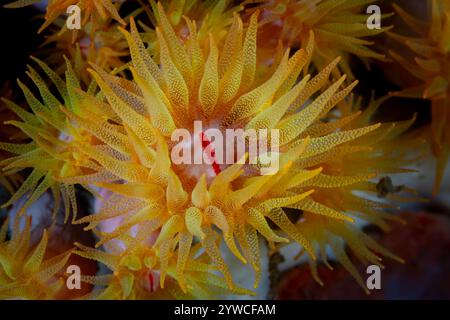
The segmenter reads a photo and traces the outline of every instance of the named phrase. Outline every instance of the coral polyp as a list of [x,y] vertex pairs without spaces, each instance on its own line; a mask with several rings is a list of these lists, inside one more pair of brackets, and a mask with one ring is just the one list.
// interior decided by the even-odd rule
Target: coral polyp
[[11,238],[7,240],[8,221],[4,222],[1,228],[0,235],[0,299],[57,299],[64,287],[65,282],[63,278],[64,274],[64,268],[71,254],[71,251],[66,252],[59,255],[49,255],[47,250],[48,238],[48,234],[45,230],[39,243],[35,245],[30,243],[31,229],[31,218],[24,219],[26,223],[21,226],[19,217],[14,222],[14,226]]
[[[96,144],[89,131],[79,129],[75,121],[68,120],[67,114],[71,113],[73,119],[85,107],[88,99],[90,105],[96,100],[92,97],[86,98],[87,93],[83,92],[71,66],[67,63],[66,82],[39,60],[35,59],[57,89],[58,93],[58,98],[50,92],[43,79],[33,68],[29,67],[28,77],[35,83],[42,98],[42,102],[38,100],[26,85],[19,81],[20,86],[32,112],[28,111],[9,100],[4,100],[8,107],[15,112],[19,120],[10,120],[5,123],[19,128],[32,141],[24,144],[20,144],[5,142],[0,143],[0,149],[16,155],[5,159],[1,163],[2,168],[6,175],[14,174],[26,168],[32,168],[32,171],[20,187],[3,207],[8,207],[25,195],[28,198],[21,211],[22,212],[48,190],[51,189],[55,199],[54,215],[59,210],[60,200],[64,201],[67,219],[71,210],[76,217],[77,207],[75,196],[74,184],[81,181],[72,182],[68,179],[91,174],[101,174],[105,172],[81,152],[79,148],[85,144]],[[102,105],[98,101],[95,105]]]
[[[42,48],[36,49],[24,77],[17,81],[22,95],[5,94],[1,107],[0,182],[9,193],[1,207],[0,258],[0,297],[38,299],[76,298],[87,299],[202,299],[263,296],[262,289],[268,287],[268,259],[288,252],[309,262],[312,277],[323,287],[328,281],[320,274],[321,264],[333,269],[333,259],[355,279],[361,293],[370,293],[360,272],[361,266],[403,263],[402,254],[373,237],[366,224],[388,233],[392,223],[404,223],[395,213],[398,202],[423,201],[415,189],[396,182],[397,175],[415,172],[411,169],[427,152],[424,135],[414,129],[418,114],[391,118],[397,99],[376,90],[371,97],[364,96],[374,81],[356,78],[354,58],[362,60],[361,72],[372,73],[367,67],[377,61],[389,62],[373,44],[374,38],[385,38],[392,27],[384,23],[391,14],[385,11],[378,17],[379,27],[369,29],[367,8],[379,2],[371,0],[264,0],[248,1],[214,0],[166,1],[54,0],[47,3],[43,29],[48,36]],[[412,62],[392,51],[391,56],[417,76],[420,86],[403,90],[396,95],[419,96],[433,101],[433,151],[439,159],[438,177],[442,176],[448,145],[448,7],[433,0],[430,31],[399,7],[394,8],[422,36],[418,40],[390,32],[391,36],[420,56]],[[62,16],[69,5],[80,5],[82,18],[79,30],[69,30]],[[64,278],[82,282],[84,290],[70,294],[64,289]],[[78,262],[80,273],[71,276],[66,266]],[[8,7],[21,7],[33,1],[16,1]],[[50,236],[56,244],[58,255],[48,241]]]
[[[89,298],[102,299],[166,299],[170,298],[183,299],[207,299],[211,297],[229,294],[252,294],[250,291],[236,287],[230,291],[223,277],[216,275],[217,270],[210,262],[204,253],[198,253],[198,245],[188,257],[184,257],[186,247],[180,247],[164,259],[160,261],[157,256],[157,251],[148,240],[148,235],[144,233],[151,229],[141,228],[139,233],[134,237],[124,241],[125,247],[112,246],[105,252],[87,247],[78,244],[81,250],[73,253],[101,262],[111,270],[113,274],[91,277],[83,277],[83,281],[101,286],[105,288],[96,290],[89,294]],[[180,267],[183,271],[183,275],[180,274]]]
[[[196,36],[202,46],[207,45],[208,41],[209,33],[214,34],[216,40],[221,40],[226,36],[227,31],[233,20],[233,14],[242,12],[244,8],[244,4],[236,4],[232,1],[226,0],[202,1],[186,1],[170,0],[172,1],[160,2],[166,12],[167,20],[172,26],[175,32],[180,38],[185,40],[189,37],[190,31],[194,22],[196,30]],[[144,7],[150,19],[153,28],[146,26],[142,36],[144,43],[148,44],[148,48],[151,52],[152,56],[156,56],[159,54],[158,41],[155,29],[161,21],[157,3],[153,0],[149,0],[150,8]],[[185,19],[189,16],[190,22]]]
[[[276,51],[280,43],[284,46],[300,48],[305,48],[309,40],[311,30],[315,36],[314,41],[315,53],[312,58],[312,64],[319,70],[325,67],[330,61],[338,56],[342,56],[339,66],[343,73],[352,76],[352,71],[350,67],[349,55],[353,54],[364,60],[371,59],[385,60],[385,54],[377,52],[370,47],[373,43],[370,39],[379,34],[389,30],[391,26],[385,26],[378,28],[368,28],[367,23],[368,16],[364,12],[369,5],[377,3],[377,1],[360,1],[306,0],[300,1],[278,0],[262,1],[258,8],[262,11],[261,28],[259,38],[263,47],[267,52],[268,59],[276,55]],[[379,18],[384,19],[391,14],[384,14]],[[334,70],[335,74],[338,74],[338,70]]]
[[[91,33],[89,28],[84,28],[78,32],[75,37],[69,33],[65,33],[61,34],[57,33],[50,35],[43,44],[45,54],[39,54],[49,67],[53,69],[58,75],[63,75],[66,69],[66,63],[65,59],[71,60],[74,72],[81,82],[87,86],[91,83],[91,78],[86,70],[91,62],[100,66],[109,72],[113,70],[120,69],[128,58],[129,54],[128,48],[125,40],[122,35],[117,29],[118,24],[108,20],[101,25],[95,33]],[[53,51],[52,47],[56,47],[57,51]]]
[[[256,81],[257,25],[257,12],[252,16],[248,28],[244,31],[242,20],[236,15],[221,50],[211,34],[208,48],[202,48],[198,42],[195,28],[191,28],[187,42],[180,41],[160,6],[159,10],[160,24],[156,30],[160,52],[160,61],[154,61],[143,48],[133,20],[131,20],[131,33],[123,30],[131,49],[133,84],[109,75],[97,67],[91,71],[107,101],[119,118],[122,128],[115,133],[128,136],[129,143],[123,146],[118,140],[109,146],[121,152],[129,151],[119,158],[89,147],[83,148],[86,154],[121,179],[121,183],[95,183],[119,196],[114,198],[118,211],[109,210],[107,214],[96,214],[80,219],[77,223],[89,223],[88,229],[95,228],[103,221],[122,216],[122,221],[112,231],[100,233],[99,246],[115,239],[122,240],[137,232],[147,223],[151,225],[151,232],[159,231],[154,246],[160,265],[167,265],[168,258],[178,250],[180,267],[176,277],[184,291],[184,270],[193,240],[198,240],[208,256],[224,276],[229,288],[234,289],[232,276],[214,239],[220,236],[234,255],[244,263],[250,264],[256,273],[254,284],[257,288],[260,275],[260,251],[258,247],[258,233],[271,243],[298,242],[314,260],[316,256],[309,238],[288,219],[282,208],[287,207],[302,210],[312,216],[322,216],[338,223],[351,224],[355,219],[345,212],[347,208],[336,206],[326,188],[335,188],[334,193],[351,194],[347,186],[366,183],[382,172],[375,167],[360,174],[352,174],[326,160],[339,150],[343,156],[355,149],[365,149],[357,143],[378,129],[380,125],[362,125],[345,131],[345,126],[359,114],[352,114],[336,122],[322,123],[321,119],[352,90],[356,82],[340,90],[345,75],[322,91],[339,59],[333,61],[311,80],[309,75],[297,80],[310,58],[314,41],[314,33],[306,50],[299,50],[289,58],[288,50],[279,64],[264,82]],[[261,176],[249,165],[240,163],[224,166],[214,172],[194,166],[181,169],[171,162],[171,135],[178,127],[190,130],[197,119],[219,130],[230,128],[275,129],[280,131],[280,170],[274,175]],[[282,230],[277,232],[268,224],[268,218]],[[161,283],[166,271],[160,272]]]
[[450,5],[444,1],[431,0],[427,2],[431,18],[430,22],[426,23],[414,17],[398,6],[393,6],[409,27],[415,32],[418,36],[405,36],[395,33],[390,33],[391,37],[406,47],[411,52],[405,57],[394,51],[390,51],[391,56],[412,75],[418,80],[416,86],[405,89],[394,94],[401,96],[427,99],[431,101],[432,124],[429,130],[431,134],[432,149],[437,158],[434,192],[437,193],[442,182],[449,155],[450,127],[450,105],[449,78],[450,72],[449,68],[450,62],[450,17]]
[[[94,31],[100,23],[108,18],[112,18],[124,25],[127,23],[120,17],[117,8],[119,6],[110,0],[49,0],[46,6],[45,21],[37,32],[41,32],[53,23],[60,17],[66,14],[68,7],[75,5],[83,12],[83,16],[81,20],[81,25],[90,24]],[[8,8],[21,8],[32,4],[36,2],[35,0],[27,1],[17,0],[4,6]],[[67,30],[65,26],[62,29]]]
[[[367,221],[387,232],[390,228],[389,221],[403,222],[394,215],[387,214],[383,211],[391,205],[382,202],[370,200],[366,197],[358,196],[356,192],[370,194],[386,197],[395,200],[401,200],[400,196],[396,193],[400,190],[387,189],[385,194],[380,193],[380,187],[386,175],[407,172],[410,161],[419,155],[424,143],[423,139],[408,137],[405,133],[415,121],[415,117],[409,120],[393,123],[384,123],[379,127],[366,135],[330,150],[316,157],[312,157],[303,161],[305,166],[317,166],[320,162],[321,174],[310,179],[309,184],[316,189],[311,198],[317,203],[321,203],[340,212],[346,212],[349,216]],[[308,201],[302,206],[295,205],[290,208],[303,209],[302,219],[296,223],[296,227],[304,233],[306,238],[318,249],[320,259],[332,270],[327,260],[326,248],[330,247],[336,258],[355,279],[364,290],[368,292],[365,284],[345,250],[345,246],[349,246],[354,255],[365,264],[375,264],[382,265],[383,256],[402,263],[402,259],[379,245],[362,231],[345,221],[333,219],[327,216],[314,214],[306,206],[314,204]],[[351,130],[366,125],[370,122],[373,115],[386,98],[381,98],[377,100],[371,100],[367,107],[363,111],[359,100],[350,99],[341,102],[342,118],[331,122],[318,124],[317,127],[324,129],[328,127],[335,128],[339,122],[344,130]],[[320,284],[324,285],[317,273],[317,261],[310,259],[313,275]],[[402,186],[402,191],[410,193],[414,197],[415,191]],[[414,153],[410,153],[411,149],[419,150]]]

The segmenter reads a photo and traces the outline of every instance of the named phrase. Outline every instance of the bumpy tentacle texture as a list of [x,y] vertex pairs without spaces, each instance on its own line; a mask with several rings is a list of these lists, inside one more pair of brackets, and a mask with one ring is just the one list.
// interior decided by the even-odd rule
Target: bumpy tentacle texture
[[[6,175],[12,175],[27,168],[32,168],[31,172],[20,187],[3,207],[8,207],[24,196],[28,198],[21,210],[20,215],[46,191],[51,189],[55,200],[54,215],[58,212],[61,200],[65,206],[67,220],[71,210],[75,220],[77,209],[74,184],[78,183],[87,187],[91,179],[109,181],[116,178],[79,150],[88,144],[91,148],[103,148],[101,141],[94,137],[86,124],[82,129],[76,124],[79,119],[77,115],[81,113],[89,113],[101,123],[101,119],[95,112],[101,109],[104,115],[106,105],[82,90],[71,66],[67,62],[66,83],[42,61],[35,59],[58,91],[58,97],[51,93],[41,76],[30,66],[27,74],[36,86],[43,101],[40,101],[23,82],[18,81],[31,111],[26,110],[9,100],[4,100],[8,107],[17,114],[18,120],[11,120],[4,123],[17,127],[29,138],[30,142],[25,144],[20,144],[5,142],[0,142],[0,149],[14,155],[0,162],[2,170]],[[95,86],[91,86],[89,90],[95,90]],[[105,129],[109,128],[105,122]]]
[[[6,175],[1,169],[0,171],[0,184],[9,194],[13,194],[22,183],[23,181],[21,175],[17,174]],[[9,126],[2,126],[2,130],[0,132],[0,141],[8,140],[12,142],[19,142],[26,138],[19,129]],[[8,109],[6,103],[2,100],[0,103],[0,123],[4,123],[6,121],[17,120],[15,113]],[[6,84],[0,91],[0,96],[5,97],[12,98],[12,92]],[[10,153],[0,150],[0,161],[1,161],[9,157]]]
[[[65,282],[62,277],[65,274],[63,270],[71,254],[71,250],[59,255],[50,255],[47,249],[48,237],[47,231],[44,231],[43,235],[39,243],[35,245],[30,244],[31,228],[31,218],[28,217],[23,219],[15,219],[11,237],[8,241],[7,239],[8,221],[5,221],[0,230],[0,299],[58,299],[58,294],[64,286]],[[21,227],[21,220],[26,223]]]
[[429,99],[432,105],[432,123],[430,127],[433,152],[437,158],[434,193],[437,194],[442,181],[449,156],[450,140],[450,3],[446,1],[430,0],[429,4],[431,20],[427,23],[412,16],[394,4],[395,9],[405,22],[417,35],[416,37],[405,36],[390,32],[390,36],[410,50],[410,57],[405,57],[393,51],[389,51],[392,57],[418,80],[418,85],[396,93],[399,96]]
[[[302,0],[298,1],[282,0],[261,1],[261,4],[257,7],[263,11],[263,17],[260,23],[261,27],[259,33],[264,55],[271,61],[280,47],[278,41],[281,41],[282,46],[304,48],[308,42],[310,31],[314,32],[315,53],[312,59],[312,64],[319,70],[323,69],[329,61],[338,56],[342,57],[339,66],[340,70],[352,78],[352,74],[350,66],[350,55],[352,54],[366,60],[370,58],[384,60],[385,56],[368,47],[374,43],[368,39],[390,29],[390,26],[384,26],[378,29],[371,29],[367,27],[368,16],[365,11],[369,5],[376,4],[376,0],[361,1],[357,0]],[[382,20],[391,14],[382,14]],[[333,74],[339,75],[337,68]]]
[[[124,26],[126,23],[120,16],[117,9],[118,5],[114,4],[112,0],[49,0],[46,7],[45,21],[38,31],[41,32],[49,26],[59,17],[66,14],[69,6],[76,5],[80,8],[82,15],[81,25],[84,26],[89,23],[94,32],[97,29],[98,25],[108,18],[113,18]],[[5,5],[6,8],[20,8],[40,1],[34,0],[18,0]],[[63,30],[67,30],[64,23]]]
[[[97,285],[99,289],[94,290],[87,296],[82,298],[87,299],[207,299],[227,294],[240,295],[253,293],[247,290],[237,287],[230,289],[222,276],[217,275],[217,269],[211,263],[210,259],[203,253],[199,252],[200,248],[198,244],[194,246],[190,253],[185,252],[190,248],[192,240],[172,251],[172,246],[178,241],[174,239],[162,249],[169,254],[160,260],[156,249],[148,243],[148,232],[155,228],[149,223],[143,228],[141,224],[140,232],[133,238],[122,241],[127,249],[117,246],[108,246],[107,252],[94,249],[77,244],[80,249],[76,254],[100,262],[112,271],[112,274],[96,276],[83,276],[81,280],[88,283]],[[185,290],[180,290],[180,285],[173,280],[179,276],[180,268],[183,268],[182,286]],[[189,236],[184,233],[179,235],[183,243]]]
[[65,57],[72,62],[74,71],[82,83],[89,85],[91,78],[87,71],[90,62],[97,64],[107,71],[119,70],[129,58],[129,53],[126,41],[123,36],[117,29],[118,23],[108,18],[104,23],[99,24],[96,32],[91,32],[91,27],[84,27],[77,32],[77,34],[54,32],[46,38],[46,41],[41,45],[44,47],[35,54],[47,63],[46,64],[59,75],[63,75],[66,69]]
[[[332,153],[327,153],[306,160],[307,166],[320,164],[324,169],[321,175],[308,181],[317,190],[310,196],[314,201],[368,222],[387,232],[390,228],[387,220],[402,222],[397,216],[386,213],[386,209],[395,209],[387,203],[376,202],[356,195],[355,191],[396,201],[415,201],[415,191],[404,186],[394,187],[386,181],[388,175],[409,171],[408,165],[422,155],[424,140],[405,133],[415,121],[415,115],[412,119],[401,122],[383,124],[377,129],[351,143],[335,148]],[[314,245],[323,263],[332,269],[327,260],[327,249],[331,249],[337,259],[357,281],[367,293],[366,286],[345,249],[347,245],[360,262],[381,265],[381,255],[400,262],[404,261],[379,245],[356,227],[344,221],[337,221],[329,217],[315,214],[308,200],[301,204],[292,207],[303,210],[303,215],[296,225]],[[361,109],[361,99],[348,99],[338,104],[343,115],[334,121],[317,124],[313,132],[334,130],[339,122],[343,130],[354,130],[371,122],[372,116],[387,97],[369,102],[368,108]],[[323,286],[317,272],[317,261],[310,260],[313,277]],[[351,181],[349,176],[360,177],[372,174],[382,179],[358,179]],[[411,194],[411,198],[399,197],[398,192],[402,190]],[[345,181],[335,174],[347,176]],[[410,150],[418,150],[412,154]]]
[[[118,12],[118,8],[122,2],[107,0],[49,0],[46,6],[45,22],[38,31],[39,33],[46,29],[48,36],[35,55],[43,60],[59,75],[65,74],[65,58],[71,61],[75,72],[81,81],[87,85],[91,82],[89,75],[86,71],[89,62],[97,63],[109,71],[122,67],[129,54],[126,43],[121,33],[116,30],[119,25],[126,25],[127,17],[121,18]],[[80,8],[80,27],[70,30],[66,27],[69,19],[74,18],[75,12],[71,11],[68,18],[67,9],[74,4]],[[8,8],[20,8],[40,1],[32,0],[20,0],[4,6]]]
[[[196,295],[198,278],[192,274],[196,266],[193,247],[199,247],[222,275],[228,289],[234,292],[239,291],[221,254],[218,239],[222,239],[230,251],[243,262],[251,265],[255,272],[255,287],[260,277],[259,234],[272,244],[298,242],[313,261],[318,257],[314,246],[318,241],[324,245],[328,238],[318,236],[330,231],[337,239],[351,241],[364,237],[351,226],[356,216],[385,226],[386,215],[377,210],[382,206],[355,195],[354,190],[374,191],[373,179],[381,173],[403,170],[391,167],[387,159],[392,148],[387,147],[388,137],[399,135],[401,130],[363,121],[358,111],[331,122],[329,112],[348,95],[357,82],[341,89],[345,75],[327,87],[330,75],[339,61],[338,57],[312,78],[308,75],[298,78],[311,58],[314,42],[314,33],[310,31],[308,44],[290,56],[288,49],[273,72],[263,79],[258,78],[257,42],[257,13],[253,14],[246,29],[239,17],[235,16],[224,41],[218,40],[210,33],[207,47],[200,44],[195,23],[188,21],[189,35],[183,39],[177,36],[162,7],[158,5],[159,24],[156,31],[160,53],[156,62],[146,51],[132,19],[130,32],[122,30],[129,44],[132,58],[132,81],[111,75],[94,65],[91,72],[107,102],[108,113],[95,115],[99,119],[107,119],[105,123],[93,121],[92,113],[68,113],[77,124],[105,144],[100,148],[85,143],[79,151],[118,179],[114,183],[91,180],[93,184],[112,193],[98,213],[79,219],[75,223],[88,223],[86,230],[94,229],[101,239],[96,246],[105,245],[106,252],[85,248],[78,253],[105,263],[114,273],[103,280],[107,287],[105,297],[136,297],[141,295],[138,286],[152,288],[155,275],[142,281],[141,277],[152,270],[158,271],[160,287],[166,282],[177,283],[184,294]],[[172,154],[181,151],[171,138],[176,128],[193,133],[195,120],[202,121],[204,128],[212,128],[222,132],[229,128],[262,130],[277,129],[279,133],[279,170],[273,175],[260,175],[260,170],[265,165],[239,161],[229,165],[213,164],[175,164]],[[358,256],[372,262],[379,262],[378,254],[395,257],[365,237],[350,247]],[[282,208],[295,208],[304,218],[292,223]],[[310,233],[307,225],[320,225],[322,233]],[[200,139],[206,142],[202,131]]]
[[[201,43],[208,40],[208,33],[214,34],[216,40],[221,39],[226,36],[228,27],[230,26],[233,20],[233,14],[242,12],[244,6],[238,2],[227,0],[215,0],[207,1],[193,0],[189,1],[179,0],[170,0],[161,2],[169,22],[178,36],[184,40],[189,34],[189,22],[183,17],[188,17],[196,22],[197,32],[197,37]],[[147,14],[153,26],[145,26],[142,22],[141,24],[144,28],[142,35],[143,41],[148,44],[148,48],[152,55],[158,56],[159,52],[157,44],[157,36],[154,27],[158,26],[160,22],[157,1],[153,0],[149,0],[143,8]]]

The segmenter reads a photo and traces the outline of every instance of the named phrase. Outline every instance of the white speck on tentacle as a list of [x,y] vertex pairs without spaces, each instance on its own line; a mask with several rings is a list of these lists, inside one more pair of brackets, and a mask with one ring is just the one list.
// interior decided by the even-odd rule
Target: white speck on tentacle
[[87,36],[80,39],[79,44],[82,54],[86,57],[88,54],[88,50],[91,44],[91,40],[89,36],[88,38]]
[[72,142],[74,138],[72,138],[74,137],[63,132],[61,132],[58,137],[59,140],[61,141],[68,142],[66,143]]

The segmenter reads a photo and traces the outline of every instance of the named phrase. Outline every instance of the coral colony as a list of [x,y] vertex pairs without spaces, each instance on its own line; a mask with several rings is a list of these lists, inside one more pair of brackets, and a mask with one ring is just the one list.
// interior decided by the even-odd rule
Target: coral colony
[[[228,296],[255,295],[261,283],[263,255],[273,255],[288,245],[297,244],[299,254],[309,261],[312,277],[325,286],[317,271],[318,263],[331,267],[330,258],[340,263],[368,294],[367,283],[354,265],[355,258],[368,265],[382,266],[384,259],[403,260],[367,235],[356,221],[366,221],[388,232],[390,223],[398,221],[395,200],[418,201],[413,189],[393,186],[389,174],[409,174],[419,151],[437,156],[435,194],[439,189],[449,154],[450,130],[450,6],[448,1],[427,0],[431,19],[418,19],[397,4],[383,13],[375,0],[271,0],[249,1],[212,0],[122,1],[98,0],[50,0],[44,3],[44,22],[38,32],[46,35],[46,42],[24,63],[29,69],[11,90],[22,94],[12,95],[5,86],[1,104],[0,181],[10,198],[2,205],[4,218],[0,233],[0,299],[59,299],[210,299]],[[417,79],[417,85],[390,94],[430,100],[432,105],[432,125],[414,128],[416,116],[396,122],[378,122],[381,107],[390,97],[371,98],[352,93],[357,86],[364,85],[364,79],[357,79],[353,61],[362,61],[363,69],[376,62],[402,66]],[[245,267],[253,273],[253,286],[245,287],[234,279]],[[412,34],[387,22],[394,13],[404,19]],[[18,1],[7,4],[2,10],[18,10],[37,1]],[[393,39],[404,47],[375,46],[381,39]],[[240,261],[239,271],[230,267],[229,255]],[[91,206],[79,204],[87,197]]]

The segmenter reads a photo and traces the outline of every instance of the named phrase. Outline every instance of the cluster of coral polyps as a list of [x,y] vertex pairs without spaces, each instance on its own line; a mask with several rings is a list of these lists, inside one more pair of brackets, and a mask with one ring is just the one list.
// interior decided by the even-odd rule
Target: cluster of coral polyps
[[[260,285],[262,254],[273,254],[289,243],[298,243],[299,255],[308,256],[313,277],[322,284],[317,272],[318,262],[328,265],[329,255],[338,260],[364,289],[365,283],[350,260],[350,254],[365,263],[382,265],[382,259],[403,260],[375,242],[358,227],[357,221],[366,221],[388,231],[390,220],[398,220],[391,201],[405,199],[398,194],[401,190],[413,202],[413,189],[392,186],[389,174],[407,173],[422,145],[422,135],[410,131],[416,117],[394,123],[379,123],[372,120],[387,97],[376,99],[359,98],[351,93],[358,83],[352,72],[352,59],[359,56],[367,65],[374,59],[387,60],[385,55],[373,49],[373,37],[387,37],[386,31],[421,56],[414,61],[422,68],[411,67],[399,54],[390,54],[426,83],[425,90],[414,92],[433,101],[433,121],[438,122],[433,134],[433,147],[441,163],[448,153],[448,38],[450,34],[449,7],[438,1],[430,1],[430,33],[398,7],[394,9],[425,38],[417,40],[402,37],[384,22],[391,12],[381,15],[382,29],[367,29],[366,7],[378,1],[366,0],[270,0],[235,2],[226,0],[142,2],[98,0],[49,0],[41,32],[48,32],[47,44],[33,57],[24,82],[17,81],[25,99],[4,97],[2,106],[1,181],[12,195],[3,206],[8,217],[0,231],[0,298],[52,299],[61,297],[103,299],[215,298],[227,295],[252,295]],[[195,120],[222,132],[229,128],[279,131],[279,170],[273,175],[259,175],[258,165],[242,161],[225,165],[174,164],[171,158],[172,135],[178,128],[192,131]],[[234,255],[244,267],[254,271],[254,287],[239,286],[225,256]],[[82,17],[80,30],[68,30],[62,19],[68,5],[80,5]],[[80,281],[89,285],[87,290],[67,292],[74,279],[70,271],[75,263],[81,271]],[[93,208],[78,205],[87,192]],[[84,233],[94,237],[96,243],[81,244]],[[16,1],[8,7],[19,7],[34,1]],[[136,10],[123,10],[125,2],[136,5]],[[95,276],[92,272],[92,263],[102,265]],[[211,143],[202,135],[202,142]]]

